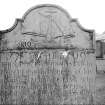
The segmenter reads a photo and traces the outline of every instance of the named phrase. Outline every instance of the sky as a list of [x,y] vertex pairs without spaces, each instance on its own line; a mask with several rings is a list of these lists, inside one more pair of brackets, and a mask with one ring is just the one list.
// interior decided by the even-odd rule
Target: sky
[[84,27],[86,29],[93,29],[98,34],[103,34],[101,33],[105,32],[105,0],[0,0],[0,30],[5,30],[11,28],[13,26],[16,19],[17,18],[22,18],[22,17],[26,11],[34,6],[41,4],[55,4],[62,7],[63,8],[67,11],[72,18],[77,18],[82,27]]

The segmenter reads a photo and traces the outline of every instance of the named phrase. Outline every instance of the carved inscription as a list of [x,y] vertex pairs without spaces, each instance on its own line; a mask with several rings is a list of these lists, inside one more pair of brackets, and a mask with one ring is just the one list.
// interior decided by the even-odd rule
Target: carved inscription
[[[94,63],[94,59],[92,54],[88,54],[84,51],[82,52],[78,52],[68,51],[68,53],[65,57],[61,52],[66,52],[62,50],[47,50],[43,51],[39,50],[35,50],[34,52],[31,51],[27,53],[23,52],[23,56],[21,56],[21,58],[14,53],[12,56],[8,53],[2,55],[4,56],[6,54],[6,56],[8,60],[6,61],[7,63],[4,63],[2,63],[2,59],[1,62],[2,66],[5,76],[1,79],[3,82],[3,78],[4,78],[4,87],[10,89],[10,93],[5,93],[5,95],[3,99],[5,99],[5,103],[18,104],[26,104],[30,103],[35,104],[43,104],[41,103],[48,104],[68,104],[87,103],[91,103],[90,99],[94,92],[94,80],[93,75],[94,77],[94,72],[93,70],[95,66]],[[10,64],[9,68],[5,65],[2,64],[8,64]],[[3,92],[6,90],[1,88],[1,91]],[[1,103],[4,103],[2,99]],[[91,62],[89,61],[91,58]],[[23,62],[21,65],[19,64]]]

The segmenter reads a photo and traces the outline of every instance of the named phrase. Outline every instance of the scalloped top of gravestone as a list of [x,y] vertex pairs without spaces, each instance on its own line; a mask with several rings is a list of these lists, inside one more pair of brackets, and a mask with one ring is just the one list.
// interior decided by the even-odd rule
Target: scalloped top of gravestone
[[[15,24],[12,28],[5,31],[5,37],[2,38],[2,49],[15,49],[19,47],[24,46],[21,48],[36,48],[37,45],[37,48],[41,47],[46,48],[44,47],[55,48],[59,48],[59,46],[61,47],[85,49],[91,49],[94,47],[93,44],[94,37],[93,34],[93,30],[87,30],[85,29],[81,26],[80,25],[76,19],[72,19],[66,11],[60,7],[55,5],[49,4],[42,4],[44,5],[39,5],[34,7],[34,8],[29,9],[25,14],[22,19],[18,19]],[[7,42],[6,44],[3,42]],[[3,30],[2,33],[4,32]]]

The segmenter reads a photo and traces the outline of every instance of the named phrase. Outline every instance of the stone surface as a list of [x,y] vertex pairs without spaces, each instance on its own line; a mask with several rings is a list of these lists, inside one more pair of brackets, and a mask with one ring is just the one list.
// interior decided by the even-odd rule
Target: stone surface
[[96,77],[96,103],[99,104],[103,104],[104,105],[105,103],[105,74],[104,73],[100,74],[98,73]]
[[104,74],[105,70],[105,60],[103,59],[98,59],[96,60],[97,68],[97,72],[103,72]]
[[[5,62],[1,60],[1,66],[5,71],[5,77],[4,88],[9,89],[6,92],[7,97],[5,102],[11,104],[24,103],[22,104],[28,103],[32,103],[39,104],[37,103],[44,104],[42,103],[48,104],[49,102],[53,102],[56,104],[70,104],[74,103],[75,104],[79,104],[84,102],[85,104],[90,102],[91,94],[93,97],[94,93],[94,77],[95,71],[92,70],[95,69],[95,63],[94,65],[95,60],[93,54],[87,54],[84,50],[83,52],[77,51],[73,51],[69,50],[69,52],[67,56],[62,55],[60,50],[47,50],[43,51],[37,50],[32,51],[27,51],[27,53],[23,52],[22,57],[19,56],[19,52],[11,54],[12,53],[6,53],[2,54],[2,57],[5,56],[6,60]],[[38,59],[38,55],[40,54],[41,52],[41,54]],[[40,97],[40,103],[38,100]],[[10,93],[7,92],[11,91],[10,92]]]

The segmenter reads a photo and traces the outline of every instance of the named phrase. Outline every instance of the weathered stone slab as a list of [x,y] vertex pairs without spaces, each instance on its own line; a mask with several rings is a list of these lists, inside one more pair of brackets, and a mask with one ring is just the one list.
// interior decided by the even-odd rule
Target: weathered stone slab
[[66,105],[75,104],[93,104],[95,99],[95,87],[96,65],[94,39],[94,32],[90,30],[83,29],[76,20],[72,19],[65,10],[61,8],[54,5],[43,5],[34,8],[30,10],[25,14],[21,20],[17,20],[16,24],[11,30],[3,31],[1,32],[0,51],[0,92],[3,94],[0,94],[1,99],[0,100],[1,104],[16,104],[20,105],[23,104],[54,105],[61,105],[68,104]]

